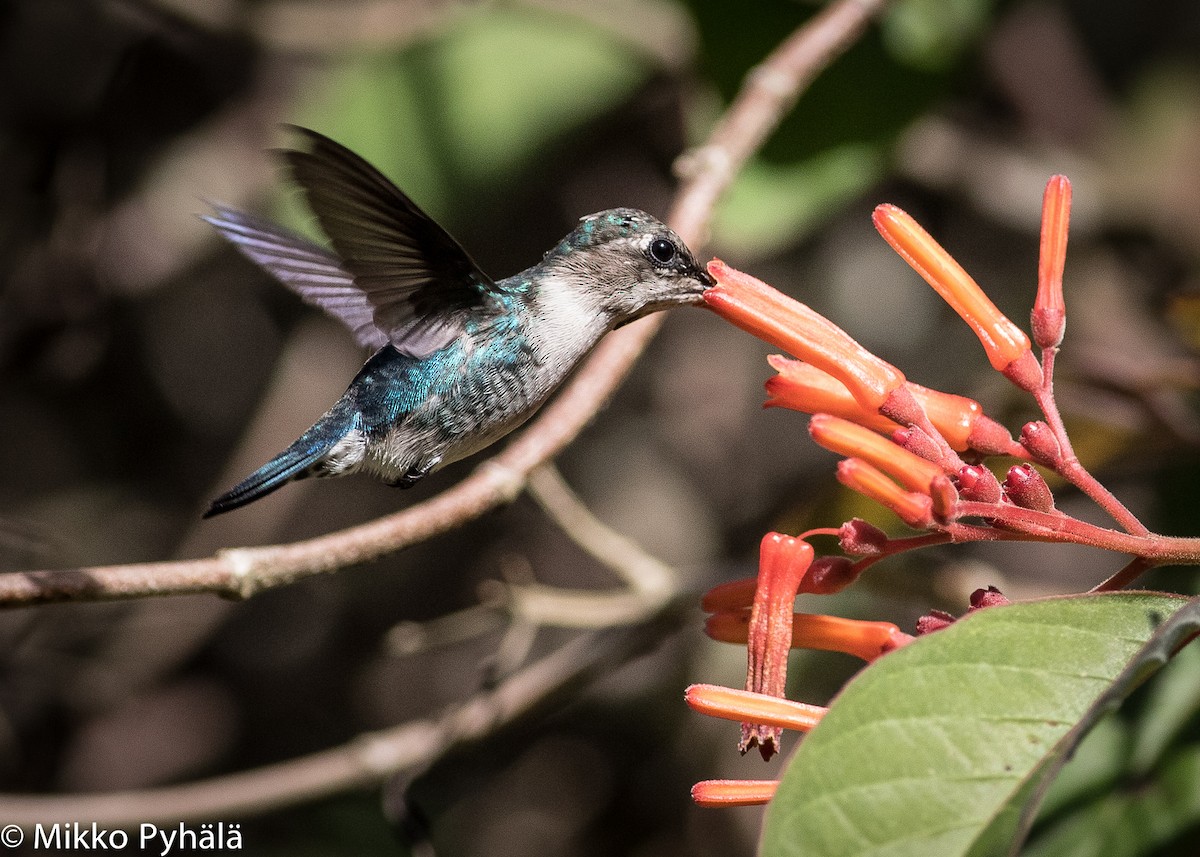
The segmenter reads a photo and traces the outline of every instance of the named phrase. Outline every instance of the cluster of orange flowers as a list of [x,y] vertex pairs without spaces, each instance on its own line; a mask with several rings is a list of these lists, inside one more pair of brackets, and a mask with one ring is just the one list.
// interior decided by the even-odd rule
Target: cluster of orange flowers
[[[762,540],[758,577],[717,586],[703,599],[709,637],[748,646],[748,671],[745,691],[699,684],[687,689],[687,703],[701,713],[742,722],[741,752],[757,746],[766,759],[777,750],[782,728],[805,731],[816,725],[826,709],[783,699],[789,649],[806,648],[842,651],[869,661],[913,639],[892,624],[792,612],[797,593],[833,593],[845,587],[876,561],[906,550],[954,541],[1020,539],[1102,544],[1120,534],[1086,525],[1056,511],[1050,490],[1033,462],[1067,477],[1125,524],[1130,516],[1077,465],[1054,404],[1051,386],[1054,357],[1066,327],[1062,287],[1071,191],[1066,177],[1054,176],[1044,195],[1038,290],[1032,313],[1033,340],[1042,351],[1039,363],[1028,335],[999,311],[969,274],[912,218],[894,205],[881,205],[874,211],[874,225],[897,253],[937,291],[977,335],[993,368],[1036,398],[1047,420],[1028,423],[1016,440],[972,399],[920,387],[810,308],[716,259],[707,267],[718,283],[704,294],[708,306],[729,321],[798,359],[775,355],[768,360],[778,374],[767,382],[768,404],[811,413],[810,434],[818,444],[843,457],[836,470],[840,483],[890,509],[921,534],[894,539],[861,519],[794,537],[771,532]],[[695,785],[693,799],[706,806],[766,803],[775,792],[775,782],[712,780]],[[837,534],[843,555],[817,557],[805,537],[819,533]],[[1001,481],[982,461],[996,454],[1020,459]],[[973,608],[1004,601],[994,590],[977,593]],[[941,627],[953,617],[932,616],[918,633]]]

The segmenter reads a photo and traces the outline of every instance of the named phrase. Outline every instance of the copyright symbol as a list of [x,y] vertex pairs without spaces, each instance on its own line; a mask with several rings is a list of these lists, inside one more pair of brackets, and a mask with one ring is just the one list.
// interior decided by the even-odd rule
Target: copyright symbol
[[8,824],[0,832],[0,843],[7,847],[18,847],[23,841],[24,833],[21,827],[15,824]]

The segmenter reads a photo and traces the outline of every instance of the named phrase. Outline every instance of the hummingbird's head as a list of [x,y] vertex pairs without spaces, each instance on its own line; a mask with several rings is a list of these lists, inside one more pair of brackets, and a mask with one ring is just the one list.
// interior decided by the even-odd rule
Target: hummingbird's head
[[558,279],[583,292],[581,296],[596,302],[598,311],[605,315],[613,327],[627,323],[649,313],[675,306],[702,303],[701,295],[714,281],[675,232],[653,216],[636,209],[617,208],[582,217],[579,225],[549,253],[543,263]]

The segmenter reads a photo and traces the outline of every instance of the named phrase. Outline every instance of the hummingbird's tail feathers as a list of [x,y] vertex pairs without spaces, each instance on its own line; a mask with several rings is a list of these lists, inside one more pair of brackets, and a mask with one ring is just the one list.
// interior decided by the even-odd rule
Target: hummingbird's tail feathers
[[313,472],[351,431],[353,422],[335,407],[284,451],[224,494],[212,501],[202,517],[207,518],[233,510],[266,496],[290,481],[302,478]]
[[377,350],[389,341],[387,335],[376,326],[373,307],[366,293],[360,288],[335,254],[300,236],[270,222],[230,207],[214,204],[215,214],[201,217],[213,226],[244,255],[291,289],[308,303],[319,307],[349,327],[361,345]]

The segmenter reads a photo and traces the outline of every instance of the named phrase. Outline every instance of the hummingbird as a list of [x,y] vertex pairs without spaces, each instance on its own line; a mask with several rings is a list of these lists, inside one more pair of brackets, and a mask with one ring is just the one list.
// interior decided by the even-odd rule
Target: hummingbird
[[299,478],[364,472],[395,486],[410,487],[437,469],[487,447],[528,420],[606,332],[655,311],[702,302],[701,293],[714,283],[677,234],[653,216],[634,208],[614,208],[587,216],[534,266],[499,281],[486,274],[455,239],[379,171],[344,146],[314,131],[295,127],[302,145],[280,154],[331,246],[331,250],[263,219],[219,204],[206,220],[247,257],[310,303],[343,322],[372,354],[335,404],[291,445],[208,506],[205,518],[244,506]]

